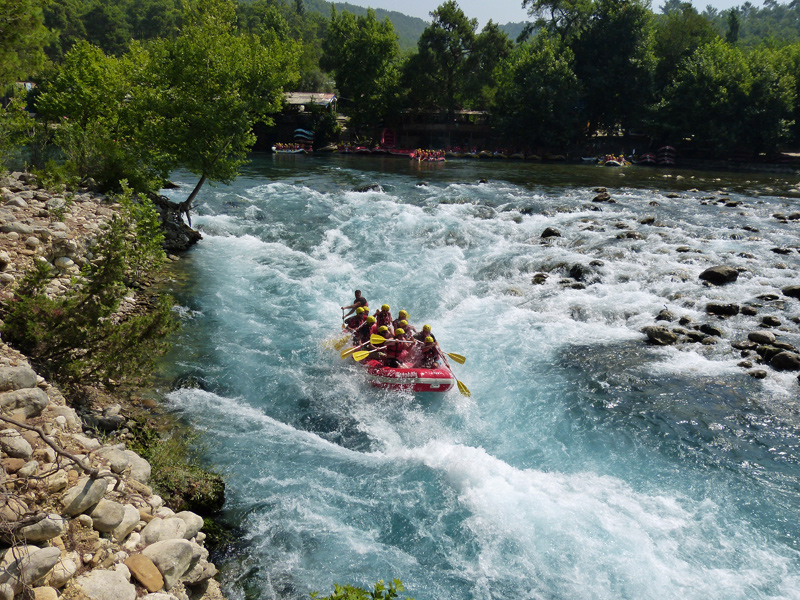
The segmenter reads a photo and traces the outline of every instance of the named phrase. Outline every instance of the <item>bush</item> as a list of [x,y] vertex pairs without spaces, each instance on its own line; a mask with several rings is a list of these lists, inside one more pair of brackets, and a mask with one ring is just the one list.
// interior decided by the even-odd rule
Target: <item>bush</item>
[[[405,591],[402,582],[398,579],[394,579],[387,588],[383,580],[378,581],[374,586],[374,590],[370,592],[365,589],[348,585],[343,587],[336,584],[334,586],[334,591],[330,596],[320,597],[317,592],[311,593],[311,598],[318,600],[391,600],[399,597],[397,593]],[[413,600],[410,597],[405,600]]]

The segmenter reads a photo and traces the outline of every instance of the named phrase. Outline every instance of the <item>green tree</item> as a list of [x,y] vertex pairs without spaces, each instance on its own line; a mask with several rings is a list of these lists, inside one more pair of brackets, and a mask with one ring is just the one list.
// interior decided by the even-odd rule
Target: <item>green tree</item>
[[748,54],[747,61],[751,75],[746,111],[743,117],[742,137],[739,142],[756,152],[773,152],[779,144],[789,139],[796,100],[796,72],[794,63],[786,52],[764,47],[754,49]]
[[356,17],[350,12],[338,13],[334,7],[331,11],[331,16],[327,34],[322,46],[323,52],[319,65],[333,74],[340,97],[344,100],[343,105],[350,118],[350,126],[358,135],[368,131],[370,138],[381,122],[392,110],[396,98],[399,75],[396,62],[398,55],[397,37],[390,20],[378,21],[373,10],[368,10],[366,15]]
[[669,11],[656,19],[654,35],[654,53],[656,58],[655,77],[655,87],[657,94],[673,81],[679,64],[694,53],[698,48],[716,39],[718,35],[711,21],[706,17],[699,14],[689,2],[676,1]]
[[423,32],[418,43],[418,55],[409,61],[406,68],[414,74],[410,79],[411,84],[415,89],[411,92],[421,105],[446,109],[450,117],[467,103],[471,92],[470,83],[473,79],[471,68],[474,64],[471,58],[474,48],[476,39],[477,19],[469,19],[454,0],[448,0],[431,12],[432,22]]
[[511,53],[513,46],[506,33],[500,30],[499,26],[490,20],[476,37],[470,59],[472,76],[468,89],[473,92],[468,95],[471,108],[476,109],[487,109],[491,103],[496,91],[497,84],[495,74],[497,68]]
[[165,126],[160,142],[176,163],[199,176],[199,181],[182,206],[187,215],[193,201],[205,181],[230,182],[236,175],[255,139],[252,129],[256,122],[273,123],[270,115],[279,111],[283,100],[283,90],[297,77],[295,44],[281,41],[271,34],[263,38],[236,30],[235,6],[231,0],[196,0],[187,3],[180,35],[173,40],[161,40],[151,48],[153,70],[148,74],[154,91],[152,101]]
[[48,41],[49,33],[45,26],[41,0],[0,0],[0,91],[8,84],[25,78],[34,73],[43,66],[45,57],[43,49]]
[[713,151],[724,151],[734,147],[743,136],[743,123],[742,116],[746,113],[751,76],[746,59],[741,51],[718,38],[701,47],[680,65],[674,83],[666,88],[658,113],[658,121],[663,133],[673,139],[692,139],[699,145]]
[[575,72],[581,83],[584,94],[584,109],[587,120],[593,129],[614,130],[618,127],[627,129],[638,125],[645,116],[644,109],[652,98],[652,79],[653,67],[651,13],[642,0],[595,0],[592,17],[585,29],[569,44],[575,55]]
[[543,144],[564,144],[574,138],[580,131],[578,104],[580,96],[579,82],[571,67],[572,53],[568,48],[563,48],[557,37],[543,31],[535,38],[519,46],[498,70],[498,91],[493,111],[499,121],[498,126],[504,137],[519,147],[532,146]]
[[82,16],[82,20],[86,34],[86,40],[102,49],[105,53],[118,56],[124,53],[127,49],[131,39],[131,35],[126,16],[119,4],[112,4],[99,0],[95,0],[85,11]]
[[593,11],[593,0],[522,0],[522,8],[527,8],[529,15],[537,18],[535,25],[558,35],[562,42],[568,42],[585,29]]
[[738,12],[734,7],[727,12],[727,21],[728,29],[726,35],[726,41],[731,44],[736,44],[739,38],[740,22]]

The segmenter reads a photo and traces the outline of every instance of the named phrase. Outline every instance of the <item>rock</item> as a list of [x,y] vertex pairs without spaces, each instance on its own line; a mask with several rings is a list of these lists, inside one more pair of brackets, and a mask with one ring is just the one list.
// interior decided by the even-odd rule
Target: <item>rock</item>
[[189,541],[182,539],[170,539],[157,542],[144,549],[142,553],[151,559],[163,576],[165,583],[164,588],[169,590],[177,583],[181,576],[192,568],[200,556],[195,557],[194,545]]
[[159,570],[150,558],[142,554],[137,554],[129,557],[124,563],[129,569],[133,577],[149,592],[156,592],[164,587],[164,579]]
[[664,326],[647,326],[642,330],[647,336],[650,343],[658,345],[669,345],[674,344],[677,340],[677,335],[672,332]]
[[182,578],[182,581],[186,584],[194,586],[215,576],[218,572],[217,568],[213,564],[208,562],[205,558],[201,558],[194,567],[185,573]]
[[0,232],[5,233],[14,233],[28,235],[33,233],[33,227],[24,223],[17,221],[0,225]]
[[33,588],[33,600],[58,600],[58,595],[57,590],[51,587],[48,586],[44,587]]
[[55,259],[54,264],[57,268],[63,270],[68,270],[76,264],[68,257],[64,256],[63,257],[59,257]]
[[72,438],[82,446],[84,450],[89,451],[97,450],[101,447],[101,443],[96,439],[77,433],[72,435]]
[[45,481],[49,493],[54,493],[62,491],[68,486],[69,482],[68,474],[65,470],[61,469],[52,475],[47,477]]
[[354,188],[353,187],[351,191],[360,193],[371,192],[371,191],[382,192],[383,188],[378,183],[370,184]]
[[105,479],[91,479],[86,477],[79,480],[77,485],[69,489],[62,498],[61,501],[64,506],[64,513],[70,516],[74,516],[83,513],[98,503],[106,492],[108,483]]
[[552,227],[547,227],[542,233],[540,237],[544,239],[544,238],[557,237],[561,237],[562,235],[560,231]]
[[739,313],[740,309],[739,305],[732,303],[725,303],[711,302],[706,305],[706,313],[724,316],[733,316]]
[[76,585],[80,588],[84,595],[90,600],[135,600],[137,595],[135,586],[128,581],[124,574],[118,571],[114,571],[95,569],[87,574],[79,577],[75,580]]
[[751,331],[748,335],[748,340],[757,344],[770,344],[775,343],[776,339],[775,335],[771,332],[765,331]]
[[763,317],[760,323],[762,327],[777,327],[781,325],[781,321],[776,317],[772,315],[768,315]]
[[123,518],[119,525],[112,532],[114,539],[120,542],[128,536],[138,524],[140,520],[139,515],[139,511],[134,506],[125,504],[124,507],[124,511]]
[[18,477],[30,477],[36,474],[38,470],[39,466],[39,462],[35,460],[31,460],[26,463],[17,473]]
[[756,308],[751,306],[746,305],[742,305],[740,310],[741,314],[745,315],[746,316],[755,316],[758,312]]
[[12,586],[8,584],[0,584],[0,600],[13,600],[14,594],[15,596],[14,590]]
[[793,298],[800,299],[800,285],[793,285],[782,288],[782,292],[785,296]]
[[97,451],[96,455],[106,459],[112,472],[117,473],[121,473],[130,465],[130,461],[124,450],[124,445],[122,449],[115,447],[104,447]]
[[655,320],[658,321],[664,321],[671,322],[675,320],[675,316],[672,312],[665,308],[656,315]]
[[592,202],[613,202],[610,195],[607,191],[603,190],[593,198]]
[[17,458],[5,458],[0,461],[0,465],[4,468],[7,473],[11,474],[15,473],[21,469],[26,463],[25,459]]
[[88,514],[92,517],[94,529],[106,533],[111,532],[121,524],[125,514],[125,510],[124,505],[114,501],[101,499],[93,509]]
[[73,408],[64,406],[53,405],[51,404],[47,410],[58,416],[55,421],[57,421],[59,417],[63,417],[66,422],[67,427],[66,430],[74,432],[81,430],[81,424],[76,412]]
[[176,517],[172,517],[165,519],[155,518],[147,524],[141,532],[142,541],[146,546],[163,540],[174,539],[184,539],[187,527],[186,523],[183,519]]
[[0,521],[11,522],[15,522],[19,520],[21,516],[28,512],[28,507],[26,503],[14,495],[2,494],[0,497]]
[[785,370],[792,371],[796,371],[800,370],[800,355],[792,352],[782,351],[773,356],[770,361],[770,365],[775,369],[781,371]]
[[151,474],[151,467],[148,461],[141,457],[133,451],[129,450],[124,450],[124,454],[128,458],[130,465],[130,477],[143,484],[147,484]]
[[31,369],[27,367],[12,367],[0,367],[0,392],[11,391],[26,388],[34,388],[37,384],[37,374]]
[[26,461],[30,459],[33,453],[33,449],[26,439],[25,440],[19,432],[13,429],[0,430],[0,447],[9,457],[26,459]]
[[719,328],[713,325],[709,324],[703,324],[699,326],[699,331],[707,335],[718,337],[723,337],[724,332]]
[[55,513],[51,513],[41,521],[25,527],[20,530],[19,536],[27,542],[43,542],[65,534],[67,530],[67,524],[66,519]]
[[74,576],[78,569],[79,558],[76,552],[72,552],[60,559],[46,578],[46,583],[55,588],[62,588]]
[[0,393],[0,406],[4,410],[11,412],[19,417],[22,416],[26,419],[37,417],[41,414],[50,401],[45,391],[37,387],[30,386],[25,388]]
[[531,283],[535,285],[543,285],[546,281],[548,279],[548,275],[544,273],[536,273],[532,279]]
[[41,549],[28,546],[25,550],[15,555],[16,559],[9,563],[5,570],[0,575],[0,583],[8,583],[18,593],[25,586],[31,586],[41,580],[57,563],[61,553],[61,549],[53,547]]
[[734,282],[737,280],[739,273],[734,267],[724,266],[717,266],[704,270],[699,276],[700,279],[708,282],[714,285],[723,285]]
[[174,516],[181,519],[186,523],[186,530],[184,534],[184,539],[190,539],[195,537],[199,533],[203,526],[204,522],[203,518],[193,512],[187,511],[181,511]]

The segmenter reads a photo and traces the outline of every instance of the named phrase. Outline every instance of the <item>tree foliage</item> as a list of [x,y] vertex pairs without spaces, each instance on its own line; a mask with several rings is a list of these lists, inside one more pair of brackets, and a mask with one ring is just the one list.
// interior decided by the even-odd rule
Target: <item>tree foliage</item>
[[393,600],[400,597],[398,592],[406,591],[400,579],[395,579],[387,586],[382,580],[377,582],[371,592],[363,588],[350,585],[341,586],[337,584],[334,585],[334,592],[327,596],[322,597],[316,592],[311,593],[311,598],[315,600]]
[[45,57],[43,49],[48,40],[49,33],[43,22],[42,0],[0,0],[0,91],[8,84],[27,77],[42,67]]
[[363,16],[356,16],[348,12],[339,13],[333,7],[326,39],[323,44],[323,55],[320,63],[321,67],[333,73],[339,93],[350,116],[351,127],[358,133],[374,131],[379,124],[391,111],[398,93],[397,87],[399,76],[396,62],[398,55],[397,37],[390,20],[378,21],[374,12],[370,10]]
[[16,294],[3,308],[3,337],[34,359],[47,374],[66,384],[81,382],[117,383],[150,367],[158,356],[166,350],[165,335],[178,327],[171,310],[171,301],[165,297],[154,298],[147,312],[125,316],[118,313],[120,301],[137,278],[152,274],[164,259],[160,232],[153,228],[158,218],[152,205],[144,196],[132,197],[126,188],[120,213],[112,218],[92,249],[93,258],[76,278],[70,291],[57,297],[48,296],[44,290],[51,277],[50,268],[44,261],[38,261],[21,283]]

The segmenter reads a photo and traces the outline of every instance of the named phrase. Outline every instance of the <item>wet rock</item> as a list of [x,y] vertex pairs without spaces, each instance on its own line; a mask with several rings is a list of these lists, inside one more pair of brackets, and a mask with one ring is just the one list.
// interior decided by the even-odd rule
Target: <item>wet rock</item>
[[362,193],[369,192],[382,192],[383,190],[380,184],[374,183],[372,184],[368,184],[363,186],[359,186],[351,189],[352,192]]
[[788,343],[779,341],[772,342],[773,347],[792,352],[796,352],[797,350],[793,345]]
[[646,326],[642,331],[648,336],[648,342],[657,345],[665,346],[666,345],[671,345],[677,342],[677,335],[665,327],[663,326]]
[[749,371],[747,374],[755,379],[764,379],[768,376],[767,371],[766,371],[762,369],[754,369],[756,370]]
[[763,317],[760,323],[762,327],[777,327],[781,325],[781,321],[776,316],[768,315]]
[[552,237],[561,237],[562,235],[560,231],[552,227],[547,227],[542,233],[540,237],[544,239]]
[[741,361],[736,365],[742,368],[749,369],[753,367],[753,363],[751,361],[747,360],[742,360],[744,361]]
[[781,371],[787,370],[790,371],[796,371],[800,370],[800,355],[792,352],[782,351],[772,357],[769,364],[775,369]]
[[738,279],[738,270],[732,267],[721,265],[707,269],[700,274],[699,278],[714,285],[723,285],[734,282]]
[[793,285],[782,288],[782,292],[785,296],[793,298],[800,299],[800,285]]
[[722,316],[734,316],[739,314],[740,309],[739,305],[732,303],[725,303],[711,302],[706,305],[706,313]]
[[666,308],[664,308],[656,315],[655,320],[658,321],[664,321],[671,322],[675,320],[675,315],[670,311]]
[[607,191],[603,191],[596,195],[592,200],[592,202],[601,203],[599,202],[614,203],[616,201],[612,199],[610,195]]
[[741,314],[745,315],[746,316],[753,316],[757,315],[758,312],[756,308],[752,306],[747,305],[743,305],[740,310]]
[[768,362],[776,355],[783,350],[770,345],[759,345],[755,350],[758,355],[766,362]]
[[748,333],[748,340],[756,344],[767,345],[772,344],[776,341],[776,337],[772,332],[764,331],[752,331]]
[[708,335],[716,337],[723,337],[724,333],[721,329],[713,325],[709,324],[703,324],[699,326],[699,331]]
[[532,279],[531,283],[535,285],[543,285],[546,281],[548,279],[548,275],[544,273],[536,273]]

